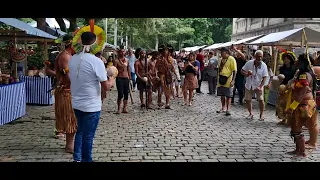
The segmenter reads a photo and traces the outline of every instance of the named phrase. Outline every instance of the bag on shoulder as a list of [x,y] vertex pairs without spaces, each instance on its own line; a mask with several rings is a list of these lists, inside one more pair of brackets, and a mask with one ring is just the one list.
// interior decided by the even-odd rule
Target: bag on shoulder
[[227,82],[229,77],[221,75],[219,75],[219,84],[221,85],[225,85]]

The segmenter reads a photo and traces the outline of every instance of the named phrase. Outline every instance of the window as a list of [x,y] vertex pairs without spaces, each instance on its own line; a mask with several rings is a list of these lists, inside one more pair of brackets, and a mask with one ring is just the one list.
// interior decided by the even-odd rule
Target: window
[[251,24],[257,24],[257,23],[261,22],[261,18],[251,18]]

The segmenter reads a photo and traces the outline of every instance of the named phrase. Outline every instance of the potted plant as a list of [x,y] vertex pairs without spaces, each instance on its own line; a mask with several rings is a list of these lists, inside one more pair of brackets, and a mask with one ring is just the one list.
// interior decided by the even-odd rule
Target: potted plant
[[44,66],[44,53],[43,46],[42,44],[38,44],[34,50],[34,54],[28,56],[28,76],[33,76],[37,74],[38,72],[38,70],[42,69]]

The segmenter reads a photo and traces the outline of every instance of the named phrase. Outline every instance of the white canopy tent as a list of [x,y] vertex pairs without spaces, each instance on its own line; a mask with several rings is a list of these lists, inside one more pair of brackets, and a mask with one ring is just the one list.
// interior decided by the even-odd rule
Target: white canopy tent
[[197,50],[201,48],[201,47],[205,47],[203,46],[193,46],[195,47],[190,47],[182,48],[187,52],[196,51]]
[[250,45],[263,45],[267,46],[270,45],[287,46],[291,45],[295,47],[301,46],[301,44],[303,36],[303,30],[305,31],[308,42],[308,46],[311,47],[320,47],[320,32],[314,30],[307,27],[303,27],[305,28],[300,28],[287,31],[280,32],[274,33],[269,34],[250,43],[247,44]]
[[245,43],[249,43],[258,39],[266,35],[259,35],[257,36],[251,37],[239,40],[233,43],[235,45],[244,44]]
[[218,43],[211,45],[203,49],[205,50],[209,50],[216,49],[214,48],[220,45],[224,43]]

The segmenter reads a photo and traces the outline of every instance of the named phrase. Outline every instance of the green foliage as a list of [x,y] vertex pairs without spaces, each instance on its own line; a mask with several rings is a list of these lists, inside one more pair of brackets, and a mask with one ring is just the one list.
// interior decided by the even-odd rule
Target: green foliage
[[[117,44],[120,44],[120,40],[127,35],[129,39],[129,46],[136,48],[140,47],[142,48],[153,49],[162,44],[167,44],[169,43],[173,45],[175,49],[182,49],[180,48],[200,45],[210,45],[214,43],[230,42],[232,31],[232,18],[118,18],[118,23]],[[113,44],[114,44],[114,24],[115,18],[108,18],[108,23],[107,30],[105,30],[105,18],[95,18],[95,24],[104,29],[107,33],[107,42]],[[90,18],[76,18],[77,26],[81,27],[88,24]],[[31,18],[20,18],[26,21]]]
[[31,68],[36,67],[38,69],[42,69],[44,66],[44,60],[45,62],[44,55],[44,48],[43,44],[38,44],[34,49],[34,54],[30,56],[28,56],[28,68]]

